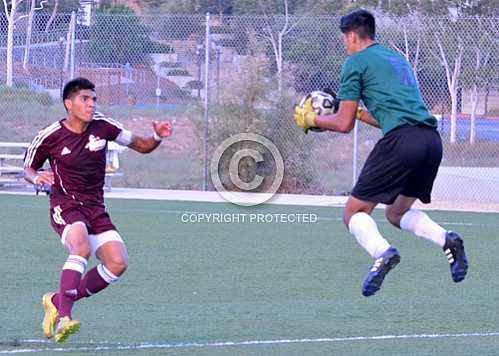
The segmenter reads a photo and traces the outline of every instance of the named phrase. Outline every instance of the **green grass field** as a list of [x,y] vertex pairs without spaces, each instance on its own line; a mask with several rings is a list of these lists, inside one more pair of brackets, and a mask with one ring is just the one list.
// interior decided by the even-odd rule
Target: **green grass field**
[[[43,293],[57,288],[60,269],[65,259],[64,249],[49,226],[46,197],[0,195],[0,298],[0,354],[77,355],[433,355],[476,355],[497,354],[499,349],[499,304],[497,275],[499,214],[432,212],[431,216],[446,227],[461,232],[464,237],[471,266],[468,277],[461,285],[451,282],[448,264],[441,250],[429,243],[400,232],[382,221],[382,210],[374,214],[384,236],[401,251],[402,262],[387,278],[382,290],[374,297],[364,298],[359,291],[371,260],[341,224],[342,209],[269,205],[252,208],[244,208],[228,204],[125,200],[109,200],[107,204],[113,218],[129,248],[130,266],[122,281],[93,297],[80,301],[74,309],[74,317],[82,321],[81,332],[64,345],[44,341],[40,325],[42,317],[41,298]],[[184,212],[229,213],[316,214],[320,219],[314,223],[184,223],[181,216]]]

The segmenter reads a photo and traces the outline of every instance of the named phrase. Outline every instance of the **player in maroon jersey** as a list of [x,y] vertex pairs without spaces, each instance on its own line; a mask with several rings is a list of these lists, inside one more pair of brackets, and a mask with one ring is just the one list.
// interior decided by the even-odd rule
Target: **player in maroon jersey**
[[[170,136],[172,127],[169,121],[154,122],[152,135],[148,137],[138,136],[125,129],[117,122],[95,112],[97,99],[94,84],[85,78],[76,78],[66,84],[63,91],[63,101],[67,114],[66,118],[56,122],[40,131],[27,150],[24,165],[25,177],[27,181],[37,185],[51,185],[50,204],[50,212],[51,224],[70,254],[63,265],[58,293],[46,293],[43,297],[45,316],[43,323],[43,331],[47,338],[54,337],[55,342],[62,342],[80,329],[80,321],[72,319],[71,312],[74,302],[82,298],[91,296],[117,281],[127,268],[128,259],[126,246],[104,207],[103,190],[105,175],[107,141],[114,141],[141,153],[149,153],[158,147],[164,137]],[[84,275],[88,260],[93,255],[97,257],[100,263]],[[52,169],[45,172],[40,170],[47,159]]]

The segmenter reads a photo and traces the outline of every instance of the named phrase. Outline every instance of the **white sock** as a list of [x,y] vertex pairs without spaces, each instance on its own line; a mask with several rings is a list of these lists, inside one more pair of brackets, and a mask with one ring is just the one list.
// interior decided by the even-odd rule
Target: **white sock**
[[441,247],[443,247],[445,243],[446,230],[429,218],[427,214],[419,210],[414,209],[410,209],[403,215],[401,219],[400,224],[401,229],[411,232],[420,237],[433,242]]
[[100,276],[105,282],[109,284],[117,282],[120,279],[119,276],[114,275],[114,274],[102,264],[98,264],[97,267],[97,271]]
[[360,245],[375,259],[380,257],[390,246],[390,245],[382,236],[379,232],[376,223],[367,213],[361,212],[355,214],[351,217],[348,225],[350,233],[354,235]]
[[69,255],[66,261],[63,266],[62,270],[73,270],[82,274],[83,274],[87,266],[88,262],[88,260],[78,255]]

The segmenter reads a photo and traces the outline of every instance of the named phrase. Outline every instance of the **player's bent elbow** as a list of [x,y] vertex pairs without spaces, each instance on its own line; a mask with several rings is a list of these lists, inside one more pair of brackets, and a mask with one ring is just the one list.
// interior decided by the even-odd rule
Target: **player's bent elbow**
[[354,124],[348,123],[346,124],[342,124],[338,127],[337,131],[341,133],[350,133],[352,130],[354,126]]
[[157,148],[157,144],[153,144],[147,143],[143,145],[142,145],[138,151],[139,152],[142,154],[148,154],[152,152]]
[[332,124],[330,128],[335,131],[341,133],[349,133],[353,128],[355,124],[355,120],[353,120],[345,115],[340,115],[342,116],[338,116],[336,120],[335,120],[330,124]]
[[135,151],[141,154],[147,154],[153,151],[153,149],[151,149],[141,146],[132,146],[134,147],[128,146],[131,148]]

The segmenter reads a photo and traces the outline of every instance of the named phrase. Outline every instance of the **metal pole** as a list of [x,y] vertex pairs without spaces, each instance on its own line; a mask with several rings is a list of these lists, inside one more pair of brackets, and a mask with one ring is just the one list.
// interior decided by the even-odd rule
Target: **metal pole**
[[159,107],[161,93],[160,82],[160,77],[158,72],[157,74],[157,85],[155,93],[156,95],[156,106]]
[[74,10],[71,14],[71,35],[70,56],[70,79],[73,79],[75,76],[75,37],[76,19],[76,15]]
[[216,101],[217,105],[219,104],[220,92],[220,68],[221,46],[218,44],[217,43],[216,50],[216,97]]
[[129,97],[129,85],[131,78],[131,66],[129,62],[128,61],[125,65],[126,83],[126,91],[127,101]]
[[353,140],[353,153],[352,174],[352,188],[356,183],[357,179],[357,175],[358,155],[358,122],[356,119],[354,127]]
[[64,68],[64,51],[63,46],[64,38],[60,36],[59,40],[60,60],[61,61],[60,66],[60,81],[59,85],[60,89],[60,96],[62,99],[63,95],[63,86],[64,82],[63,78]]
[[210,15],[208,12],[206,15],[206,26],[205,49],[205,65],[204,102],[204,122],[205,126],[204,135],[204,169],[203,190],[206,191],[208,184],[208,147],[209,127],[208,129],[209,121],[208,112],[209,98],[208,81],[209,81],[210,43]]
[[200,99],[201,95],[200,96],[201,86],[200,88],[201,82],[201,58],[202,60],[201,52],[203,48],[203,45],[200,43],[199,42],[196,46],[197,67],[197,77],[198,81],[197,94],[198,99]]

